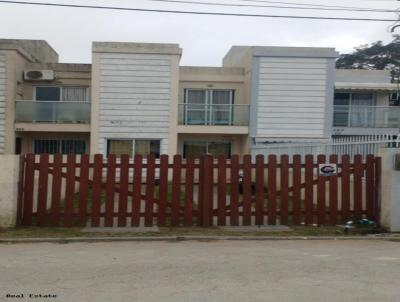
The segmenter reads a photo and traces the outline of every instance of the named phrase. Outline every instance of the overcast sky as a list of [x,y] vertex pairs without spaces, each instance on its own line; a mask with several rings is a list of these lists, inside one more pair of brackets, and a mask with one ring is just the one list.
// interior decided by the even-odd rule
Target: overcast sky
[[[0,3],[0,38],[43,39],[48,41],[59,54],[61,62],[78,63],[91,63],[91,41],[157,42],[155,43],[179,43],[183,50],[181,65],[220,66],[224,55],[232,45],[314,46],[323,46],[334,47],[341,52],[350,52],[356,46],[378,40],[388,42],[393,39],[386,29],[391,23],[387,22],[336,21],[314,20],[276,19],[245,17],[182,15],[144,12],[112,11],[105,10],[32,6]],[[157,9],[170,9],[258,14],[301,15],[317,16],[383,18],[393,19],[397,16],[393,13],[379,13],[297,10],[289,9],[224,7],[188,4],[163,3],[146,0],[88,0],[82,1],[42,0],[42,2],[88,4]],[[394,0],[280,0],[288,2],[394,9],[400,7],[400,3]],[[272,5],[274,4],[237,0],[191,0],[197,2],[240,3],[259,5]]]

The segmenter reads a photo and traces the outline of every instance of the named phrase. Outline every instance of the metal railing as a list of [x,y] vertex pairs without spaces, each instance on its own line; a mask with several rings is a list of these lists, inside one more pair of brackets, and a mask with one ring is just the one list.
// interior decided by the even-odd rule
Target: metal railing
[[249,122],[249,105],[235,105],[225,104],[221,105],[213,104],[178,104],[178,123],[181,125],[223,125],[244,126],[248,126]]
[[90,123],[90,113],[91,111],[89,102],[71,102],[49,101],[16,101],[16,105],[15,122],[42,123],[82,123],[86,124]]
[[379,155],[379,150],[382,148],[400,148],[400,135],[365,135],[367,136],[345,137],[341,137],[335,138],[328,142],[306,142],[302,143],[298,142],[288,143],[270,143],[258,144],[252,147],[251,150],[252,155],[262,154],[266,156],[273,154],[278,156],[283,155],[289,155],[290,158],[294,155],[301,155],[303,159],[305,155],[311,154],[315,156],[321,154],[325,154],[327,157],[333,154],[340,156],[345,155],[349,155],[352,157],[357,154],[361,154],[364,158],[369,154]]
[[400,128],[400,107],[390,106],[350,106],[334,105],[333,124],[334,127],[350,127],[373,128]]

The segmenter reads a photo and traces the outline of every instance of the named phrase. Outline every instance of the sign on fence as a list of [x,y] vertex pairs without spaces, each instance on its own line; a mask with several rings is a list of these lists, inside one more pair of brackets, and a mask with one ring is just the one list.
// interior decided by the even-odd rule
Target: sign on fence
[[337,174],[337,166],[338,165],[329,163],[327,164],[319,164],[319,175],[322,176],[333,176]]

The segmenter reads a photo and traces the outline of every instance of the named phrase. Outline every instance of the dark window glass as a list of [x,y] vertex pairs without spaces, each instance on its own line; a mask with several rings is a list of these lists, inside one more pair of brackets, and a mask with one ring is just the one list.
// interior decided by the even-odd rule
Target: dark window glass
[[86,142],[83,140],[62,140],[61,145],[61,150],[62,154],[85,154],[86,146]]
[[347,106],[350,105],[350,94],[348,93],[335,93],[334,96],[334,105],[343,105]]
[[183,153],[184,158],[186,158],[188,156],[200,157],[206,155],[207,151],[207,143],[205,142],[184,142]]
[[57,140],[35,140],[34,143],[34,153],[37,154],[46,153],[50,154],[54,154],[59,152],[59,141]]
[[215,157],[216,157],[220,155],[224,155],[228,158],[230,158],[231,154],[231,145],[230,143],[218,142],[209,142],[208,145],[208,154],[210,154]]
[[147,156],[151,154],[154,154],[156,158],[160,158],[160,140],[135,140],[135,154],[139,154],[143,156]]
[[111,139],[107,141],[107,155],[112,154],[116,155],[117,156],[126,155],[124,154],[131,155],[132,153],[132,140],[113,140]]
[[50,87],[36,87],[36,100],[41,101],[60,101],[60,87],[52,87],[48,86]]
[[18,137],[17,136],[15,143],[15,154],[21,154],[22,148],[22,138]]

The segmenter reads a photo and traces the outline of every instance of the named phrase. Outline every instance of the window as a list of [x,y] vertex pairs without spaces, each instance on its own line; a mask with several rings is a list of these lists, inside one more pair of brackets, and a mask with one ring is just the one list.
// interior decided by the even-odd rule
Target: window
[[119,156],[126,154],[131,155],[132,153],[133,148],[133,144],[132,140],[108,140],[107,143],[107,155],[112,154]]
[[132,155],[133,154],[139,154],[145,157],[151,154],[154,154],[156,158],[160,158],[160,140],[140,140],[142,139],[134,140],[117,140],[111,139],[107,141],[107,154],[114,154],[120,156],[124,154]]
[[147,156],[151,154],[154,154],[156,158],[160,158],[160,140],[136,140],[135,143],[135,154],[139,154],[145,156]]
[[334,112],[334,126],[339,127],[364,127],[369,126],[373,118],[373,111],[368,107],[374,105],[374,93],[335,93],[334,98],[334,105],[336,106]]
[[184,142],[184,147],[183,154],[184,158],[185,158],[190,155],[192,156],[199,157],[207,154],[207,143],[205,142]]
[[233,116],[234,90],[217,90],[195,89],[185,89],[185,111],[184,116],[185,124],[194,125],[228,125],[232,124]]
[[88,102],[87,92],[87,88],[80,86],[39,86],[35,88],[35,100],[40,101],[52,101],[73,102]]
[[45,153],[52,154],[58,153],[67,154],[85,154],[86,150],[86,142],[83,140],[60,140],[48,139],[50,140],[44,139],[38,139],[34,141],[34,153],[37,154]]
[[221,155],[225,155],[229,159],[231,155],[231,143],[227,142],[218,142],[206,141],[202,142],[196,141],[185,141],[183,147],[183,155],[185,158],[190,155],[191,156],[198,157],[209,154],[215,157]]
[[61,143],[61,153],[64,154],[84,154],[86,149],[86,142],[82,140],[62,140]]
[[36,96],[35,100],[40,101],[60,101],[61,91],[60,87],[53,87],[49,86],[47,87],[36,87]]

